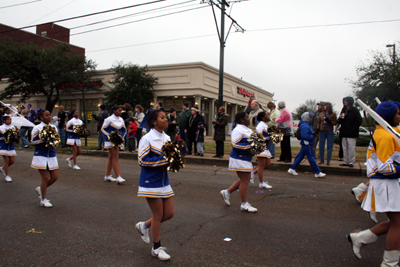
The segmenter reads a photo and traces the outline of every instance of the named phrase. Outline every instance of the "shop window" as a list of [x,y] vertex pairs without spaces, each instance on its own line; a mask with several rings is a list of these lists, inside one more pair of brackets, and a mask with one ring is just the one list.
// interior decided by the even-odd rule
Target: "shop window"
[[76,109],[76,100],[61,100],[60,102],[59,100],[59,105],[62,105],[63,106],[65,111],[70,111],[74,109]]

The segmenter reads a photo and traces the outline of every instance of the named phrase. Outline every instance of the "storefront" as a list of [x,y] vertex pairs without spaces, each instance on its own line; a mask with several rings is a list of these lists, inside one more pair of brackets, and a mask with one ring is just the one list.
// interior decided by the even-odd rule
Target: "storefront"
[[[200,113],[203,116],[208,127],[207,135],[213,135],[213,128],[211,122],[216,116],[218,108],[218,92],[219,70],[199,61],[194,63],[188,63],[148,66],[149,72],[159,79],[154,87],[155,98],[152,103],[159,101],[163,103],[163,107],[167,112],[172,106],[179,112],[182,108],[183,103],[188,103],[190,107],[196,106],[200,108]],[[98,91],[94,91],[86,90],[84,86],[79,88],[85,90],[85,106],[86,110],[85,115],[83,112],[82,90],[77,90],[71,94],[61,96],[58,105],[63,105],[65,110],[70,110],[75,109],[79,111],[82,121],[86,115],[89,122],[87,128],[92,132],[97,132],[97,122],[92,116],[99,113],[98,108],[105,100],[104,92],[109,86],[108,81],[113,77],[113,71],[107,70],[100,70],[94,78],[99,81],[97,84]],[[225,73],[224,78],[223,93],[224,95],[223,102],[226,112],[229,116],[229,123],[231,124],[237,112],[244,111],[248,103],[250,96],[254,95],[259,102],[265,107],[269,101],[272,101],[273,94],[232,75]],[[32,98],[26,103],[32,103],[34,109],[45,106],[46,102],[45,97],[37,96]],[[0,82],[0,91],[8,85],[4,79]],[[18,101],[18,95],[8,103],[16,105]],[[52,111],[52,116],[56,116],[58,112],[56,108]]]
[[[213,134],[213,128],[211,122],[216,116],[218,108],[218,94],[219,70],[201,62],[194,63],[174,64],[167,65],[149,66],[149,72],[158,78],[158,83],[155,87],[155,101],[163,102],[163,106],[167,111],[171,106],[180,111],[183,103],[188,103],[190,107],[195,106],[200,107],[200,113],[204,118],[209,130],[207,134],[209,135]],[[265,108],[268,102],[272,101],[273,94],[238,78],[226,73],[225,72],[224,77],[223,93],[224,95],[223,102],[226,112],[229,116],[228,122],[231,124],[237,112],[244,111],[251,96],[254,96]]]

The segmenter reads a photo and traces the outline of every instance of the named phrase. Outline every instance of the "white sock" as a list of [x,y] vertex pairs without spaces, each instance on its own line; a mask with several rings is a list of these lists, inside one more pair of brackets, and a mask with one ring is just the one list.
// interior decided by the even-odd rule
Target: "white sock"
[[148,229],[148,228],[145,224],[145,222],[142,223],[142,228],[144,229]]
[[242,201],[241,206],[245,206],[248,202],[243,202]]

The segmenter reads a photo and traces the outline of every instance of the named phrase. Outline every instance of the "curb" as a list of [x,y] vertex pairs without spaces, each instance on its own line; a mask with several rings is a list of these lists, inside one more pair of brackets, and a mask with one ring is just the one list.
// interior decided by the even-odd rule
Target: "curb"
[[[336,166],[325,166],[327,165],[320,166],[322,172],[328,174],[337,175],[356,176],[360,177],[362,176],[366,176],[366,167],[358,162],[357,161],[353,168],[348,167]],[[216,166],[227,167],[229,163],[229,157],[225,156],[226,158],[221,159],[217,159],[206,157],[190,156],[186,156],[186,164],[196,164],[201,165]],[[291,167],[291,163],[282,163],[272,160],[272,163],[269,169],[271,170],[286,171]],[[90,150],[82,150],[82,155],[94,156],[99,157],[108,157],[108,151]],[[124,159],[129,159],[138,160],[138,155],[136,153],[123,152],[119,154],[119,158]],[[300,164],[296,169],[296,171],[305,172],[312,172],[311,166],[309,164],[307,160],[304,164]],[[58,151],[58,153],[71,154],[71,151]],[[254,156],[253,165],[256,165],[255,157]]]

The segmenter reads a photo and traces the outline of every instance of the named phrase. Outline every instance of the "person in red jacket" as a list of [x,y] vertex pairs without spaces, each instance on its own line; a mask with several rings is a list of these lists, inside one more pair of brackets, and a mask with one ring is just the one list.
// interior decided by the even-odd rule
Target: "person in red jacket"
[[130,152],[134,152],[136,149],[136,140],[135,136],[137,129],[137,125],[134,119],[130,117],[129,122],[127,134],[128,136],[128,151]]

